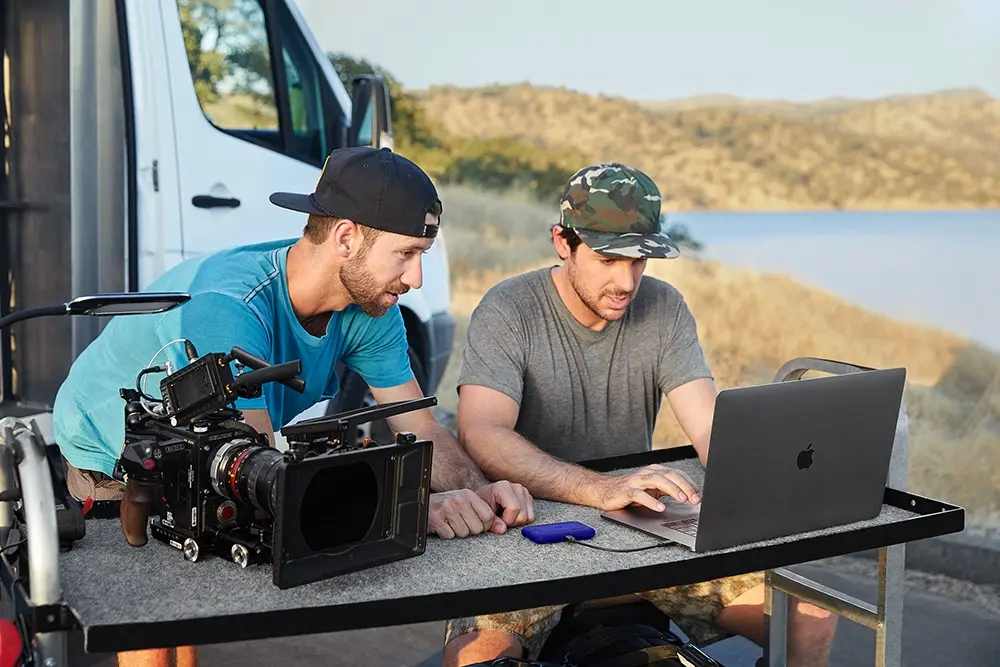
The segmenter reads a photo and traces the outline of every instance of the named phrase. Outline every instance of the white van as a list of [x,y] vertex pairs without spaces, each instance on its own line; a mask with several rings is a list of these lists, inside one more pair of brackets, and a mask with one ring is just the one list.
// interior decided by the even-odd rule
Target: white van
[[[358,77],[350,97],[328,58],[320,48],[292,0],[96,0],[91,9],[76,3],[74,11],[102,11],[91,29],[76,24],[85,14],[70,15],[71,35],[78,40],[70,59],[79,58],[89,42],[99,54],[114,50],[113,65],[120,65],[125,156],[126,201],[125,260],[113,253],[125,266],[128,287],[141,289],[182,259],[232,246],[301,235],[306,216],[271,205],[267,198],[273,191],[307,191],[317,182],[324,159],[332,149],[350,145],[392,146],[390,107],[385,85],[377,76]],[[449,275],[444,232],[423,259],[423,286],[401,296],[399,303],[407,329],[412,367],[426,394],[434,393],[450,356],[455,324],[449,310]],[[316,406],[308,415],[354,408],[372,401],[363,380],[342,369],[341,395],[327,405]],[[97,147],[90,162],[74,163],[75,196],[88,196],[90,163],[96,169],[109,152]],[[74,230],[74,264],[106,263],[105,250],[85,250],[89,233]],[[109,102],[95,93],[93,105],[78,105],[71,120],[76,123]],[[78,352],[87,341],[74,328],[74,346]],[[95,81],[112,68],[93,64]],[[86,72],[83,65],[73,61],[73,73]],[[74,146],[87,139],[78,132]],[[111,237],[121,233],[112,226]]]

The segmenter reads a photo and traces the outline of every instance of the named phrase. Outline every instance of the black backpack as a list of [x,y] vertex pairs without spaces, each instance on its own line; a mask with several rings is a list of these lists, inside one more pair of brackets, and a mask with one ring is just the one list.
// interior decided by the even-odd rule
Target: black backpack
[[564,608],[561,619],[540,651],[539,662],[576,667],[723,667],[721,664],[687,643],[671,631],[669,618],[647,601],[639,600],[633,603],[600,608],[578,609],[575,604]]
[[684,641],[671,631],[669,618],[647,601],[639,600],[634,603],[600,608],[579,609],[576,604],[563,608],[561,619],[543,646],[537,660],[504,657],[488,662],[477,663],[469,667],[725,667],[720,663]]

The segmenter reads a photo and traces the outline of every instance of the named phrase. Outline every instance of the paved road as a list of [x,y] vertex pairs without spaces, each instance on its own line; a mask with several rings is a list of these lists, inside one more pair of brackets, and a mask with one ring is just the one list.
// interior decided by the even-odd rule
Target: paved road
[[[903,665],[961,665],[970,667],[1000,665],[1000,590],[993,587],[978,586],[946,578],[910,572],[904,604]],[[825,565],[799,566],[791,569],[816,581],[874,603],[877,593],[874,562],[851,559],[840,559]],[[857,667],[874,664],[875,635],[873,631],[845,620],[840,620],[832,657],[832,667]],[[761,652],[741,638],[721,642],[707,651],[729,667],[750,666]]]
[[[936,664],[982,666],[1000,664],[1000,587],[978,586],[946,578],[910,572],[905,602],[903,640],[905,665]],[[201,648],[201,667],[301,667],[323,665],[434,667],[439,666],[443,623],[429,623],[408,626],[232,644],[211,645]],[[874,562],[853,559],[838,560],[792,568],[804,575],[858,597],[875,601]],[[856,667],[874,664],[874,632],[842,619],[834,649],[833,667]],[[761,651],[740,637],[716,644],[707,651],[729,667],[750,667]],[[114,659],[93,659],[82,662],[97,667],[114,667]]]

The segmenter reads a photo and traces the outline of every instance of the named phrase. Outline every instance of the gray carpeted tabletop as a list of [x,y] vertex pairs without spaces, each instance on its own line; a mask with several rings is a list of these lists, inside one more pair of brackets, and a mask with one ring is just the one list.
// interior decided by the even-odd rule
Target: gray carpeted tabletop
[[[538,545],[523,537],[517,528],[502,536],[490,534],[446,541],[432,536],[423,555],[283,591],[272,584],[270,565],[242,569],[224,559],[212,558],[195,563],[185,561],[180,552],[152,539],[144,548],[131,548],[125,543],[118,520],[88,520],[86,537],[59,558],[66,599],[85,629],[118,627],[120,631],[142,624],[154,624],[166,630],[172,622],[232,616],[235,636],[242,616],[314,609],[316,616],[343,613],[341,621],[331,621],[329,628],[318,620],[313,631],[332,631],[341,627],[371,624],[350,617],[364,606],[370,615],[371,603],[397,601],[420,605],[419,620],[449,618],[444,608],[438,616],[432,606],[438,595],[492,590],[627,571],[661,564],[693,562],[714,554],[697,554],[677,544],[635,553],[608,553],[568,543]],[[537,500],[535,523],[578,520],[597,528],[592,543],[619,549],[657,543],[657,539],[600,517],[596,509]],[[727,550],[713,555],[802,540],[815,535],[853,532],[861,528],[893,524],[918,515],[886,504],[878,517],[869,521]],[[672,463],[701,483],[702,469],[695,459]],[[276,627],[265,630],[271,636],[298,634],[296,628]],[[643,579],[645,591],[673,583],[655,578]],[[575,597],[586,596],[577,586]],[[622,588],[614,594],[635,592]],[[231,641],[223,635],[216,641]],[[816,558],[835,554],[815,554]]]

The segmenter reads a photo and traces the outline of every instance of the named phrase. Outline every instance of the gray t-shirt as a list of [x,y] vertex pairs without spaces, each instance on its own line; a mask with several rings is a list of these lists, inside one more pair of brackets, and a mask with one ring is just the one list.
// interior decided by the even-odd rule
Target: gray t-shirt
[[652,447],[652,435],[663,394],[695,379],[712,377],[699,341],[696,324],[681,294],[672,285],[644,275],[636,297],[624,317],[596,332],[583,326],[570,313],[557,292],[548,267],[505,279],[487,292],[471,317],[458,383],[482,385],[504,393],[521,406],[515,430],[539,448],[562,460],[577,461],[647,451]]

